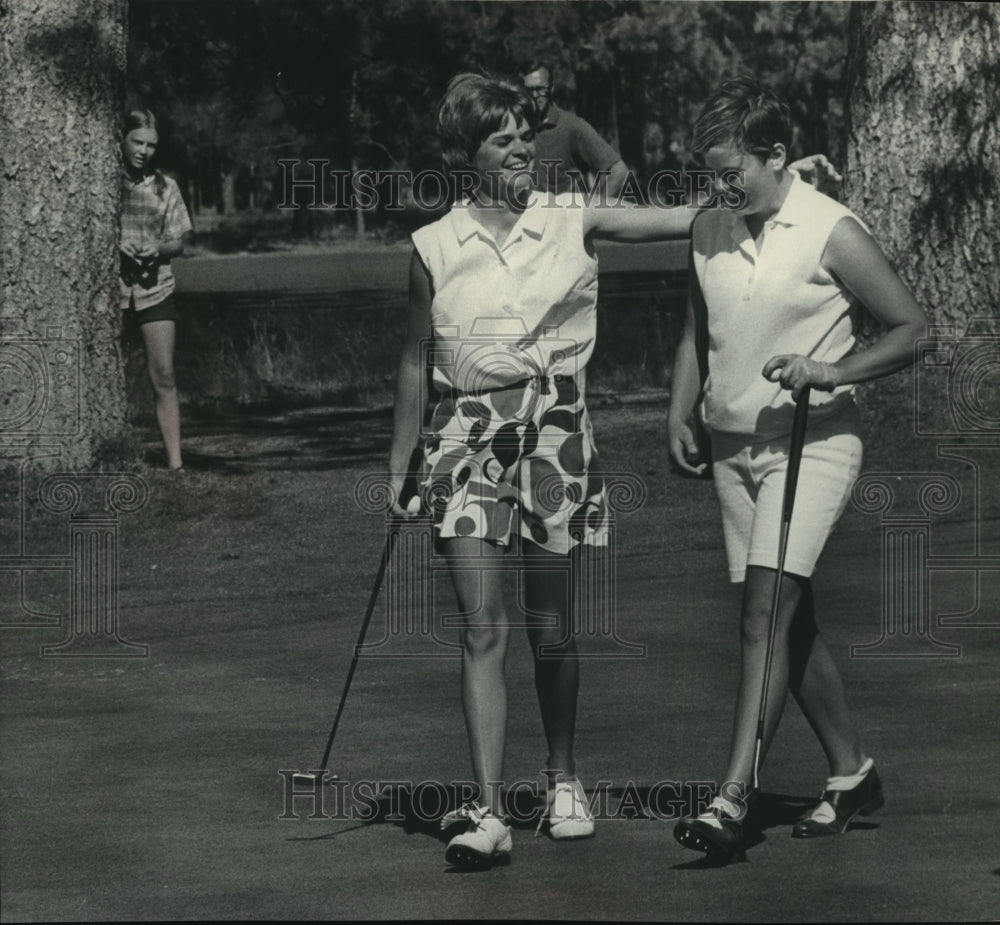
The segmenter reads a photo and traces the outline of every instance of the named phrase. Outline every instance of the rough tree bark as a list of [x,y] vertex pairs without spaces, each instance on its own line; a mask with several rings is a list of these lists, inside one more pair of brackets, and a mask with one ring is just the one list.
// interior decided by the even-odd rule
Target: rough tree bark
[[1000,224],[1000,7],[985,3],[943,2],[852,3],[848,60],[848,148],[845,187],[846,203],[870,224],[872,232],[934,322],[965,325],[969,317],[1000,314],[1000,248],[997,229]]
[[[936,2],[882,2],[851,4],[848,62],[848,143],[845,190],[847,204],[871,226],[874,235],[927,314],[939,340],[918,345],[912,374],[899,374],[861,389],[870,434],[898,449],[911,437],[979,432],[1000,433],[1000,321],[975,320],[1000,315],[1000,246],[998,242],[1000,157],[1000,8],[986,3]],[[864,340],[876,334],[871,322],[863,330]]]
[[0,223],[0,462],[28,454],[45,457],[52,467],[82,469],[118,462],[127,431],[123,372],[118,339],[117,252],[120,175],[120,119],[124,99],[126,0],[0,0],[0,151],[3,160]]

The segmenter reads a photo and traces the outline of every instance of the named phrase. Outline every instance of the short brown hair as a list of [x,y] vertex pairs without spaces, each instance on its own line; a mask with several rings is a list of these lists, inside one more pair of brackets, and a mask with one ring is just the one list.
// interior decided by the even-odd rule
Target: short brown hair
[[437,109],[437,129],[446,170],[454,170],[471,167],[476,152],[489,135],[502,128],[508,113],[513,114],[516,120],[531,122],[534,117],[534,106],[530,97],[521,85],[505,79],[463,72],[452,79]]
[[789,105],[783,99],[752,77],[742,76],[725,82],[706,102],[694,126],[692,137],[692,150],[700,160],[710,148],[731,142],[738,150],[759,155],[770,151],[775,144],[783,144],[788,151],[791,141],[792,129]]

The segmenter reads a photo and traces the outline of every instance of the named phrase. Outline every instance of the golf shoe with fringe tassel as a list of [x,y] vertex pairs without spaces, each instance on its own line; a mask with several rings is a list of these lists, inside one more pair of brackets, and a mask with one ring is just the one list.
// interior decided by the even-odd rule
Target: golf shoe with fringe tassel
[[468,804],[457,811],[447,814],[441,821],[442,830],[462,819],[467,820],[467,829],[450,840],[446,850],[446,861],[461,869],[479,870],[510,864],[512,845],[511,829],[501,818],[475,804]]

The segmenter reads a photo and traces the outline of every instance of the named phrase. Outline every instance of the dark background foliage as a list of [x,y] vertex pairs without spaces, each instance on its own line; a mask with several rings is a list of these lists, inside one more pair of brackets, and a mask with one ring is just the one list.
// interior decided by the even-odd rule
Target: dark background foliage
[[181,178],[193,210],[227,212],[272,208],[280,197],[278,158],[322,157],[335,169],[427,168],[439,164],[432,125],[435,105],[452,74],[473,68],[509,75],[536,58],[551,62],[556,77],[558,101],[590,120],[640,176],[657,168],[684,166],[688,128],[702,99],[724,76],[750,70],[789,98],[799,127],[794,155],[823,150],[835,160],[843,158],[843,69],[846,45],[846,3],[611,2],[441,2],[437,0],[329,1],[311,0],[131,0],[129,11],[129,78],[131,98],[152,108],[162,119],[162,163]]

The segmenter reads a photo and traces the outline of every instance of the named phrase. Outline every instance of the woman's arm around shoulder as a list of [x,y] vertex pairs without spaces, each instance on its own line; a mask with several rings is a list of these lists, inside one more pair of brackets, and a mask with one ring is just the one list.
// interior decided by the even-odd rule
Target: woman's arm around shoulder
[[683,205],[669,207],[657,205],[618,204],[614,205],[594,203],[584,207],[583,224],[584,236],[614,241],[635,243],[684,239],[689,237],[693,220],[698,213],[700,207]]

